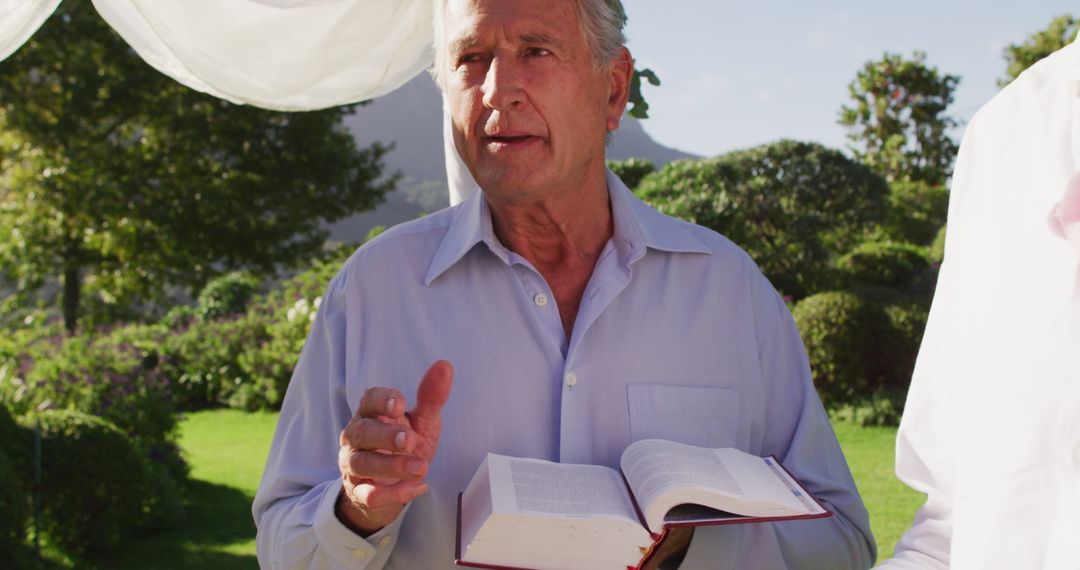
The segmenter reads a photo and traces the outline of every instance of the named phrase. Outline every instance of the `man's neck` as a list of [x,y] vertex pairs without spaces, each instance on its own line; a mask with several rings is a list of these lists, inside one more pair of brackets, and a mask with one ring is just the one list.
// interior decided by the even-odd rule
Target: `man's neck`
[[592,184],[578,190],[551,194],[540,200],[525,204],[489,203],[494,232],[504,246],[525,258],[541,273],[555,296],[565,333],[569,339],[582,296],[600,254],[613,233],[614,225],[605,177],[601,177],[599,184]]
[[584,261],[591,267],[613,233],[613,222],[605,179],[602,184],[549,196],[537,201],[521,204],[498,203],[488,200],[494,232],[504,246],[525,258],[542,272],[571,268]]

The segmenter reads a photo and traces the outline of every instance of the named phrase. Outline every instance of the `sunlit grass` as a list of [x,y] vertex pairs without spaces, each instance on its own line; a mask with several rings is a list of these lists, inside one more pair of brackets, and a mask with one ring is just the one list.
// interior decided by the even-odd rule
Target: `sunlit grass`
[[134,542],[100,563],[100,567],[119,570],[153,568],[161,570],[199,568],[228,569],[258,569],[255,554],[255,529],[250,512],[251,502],[257,489],[274,430],[277,414],[265,413],[247,413],[231,410],[211,410],[187,414],[181,424],[181,445],[191,466],[191,485],[187,515],[179,527]]
[[870,513],[871,524],[879,549],[878,561],[891,557],[896,542],[911,523],[915,511],[925,501],[925,496],[912,490],[896,479],[894,472],[894,451],[896,428],[882,427],[862,427],[849,421],[834,421],[834,428],[844,451],[860,492]]

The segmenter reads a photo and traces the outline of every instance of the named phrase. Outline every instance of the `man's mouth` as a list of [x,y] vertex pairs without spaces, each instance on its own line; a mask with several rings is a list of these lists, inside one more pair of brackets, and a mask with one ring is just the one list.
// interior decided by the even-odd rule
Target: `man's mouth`
[[502,135],[484,136],[485,145],[494,150],[516,148],[524,146],[540,140],[537,136],[525,134],[500,134]]

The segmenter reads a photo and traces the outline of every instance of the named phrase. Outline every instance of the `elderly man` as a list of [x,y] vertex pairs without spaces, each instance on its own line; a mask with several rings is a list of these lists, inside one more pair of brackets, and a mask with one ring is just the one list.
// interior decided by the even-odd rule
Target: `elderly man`
[[448,0],[437,7],[435,74],[450,105],[456,147],[482,190],[455,207],[393,229],[359,249],[330,284],[287,393],[263,481],[254,505],[260,561],[265,568],[388,568],[421,570],[453,567],[456,497],[488,452],[616,467],[621,451],[635,439],[655,437],[714,447],[733,446],[758,455],[776,455],[833,512],[831,519],[699,529],[686,554],[683,568],[868,568],[875,556],[867,515],[813,386],[803,348],[784,303],[744,253],[715,232],[662,216],[639,201],[604,165],[605,138],[620,122],[627,100],[633,62],[621,36],[625,18],[619,0]]

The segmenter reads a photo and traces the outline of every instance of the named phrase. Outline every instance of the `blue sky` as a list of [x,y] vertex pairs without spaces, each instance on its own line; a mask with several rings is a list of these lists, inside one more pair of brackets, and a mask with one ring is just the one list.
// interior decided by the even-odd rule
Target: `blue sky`
[[650,105],[650,119],[643,122],[646,131],[664,145],[707,156],[785,138],[814,141],[838,148],[846,146],[845,130],[836,123],[837,111],[847,100],[847,85],[865,61],[880,58],[885,51],[910,55],[915,50],[926,51],[929,64],[962,77],[951,112],[964,122],[999,90],[995,81],[1005,74],[1004,48],[1047,26],[1054,16],[1069,13],[1080,17],[1080,3],[1064,0],[906,0],[838,0],[737,2],[730,0],[623,0],[629,16],[627,36],[639,66],[654,69],[664,84],[659,87],[646,86],[645,96]]

